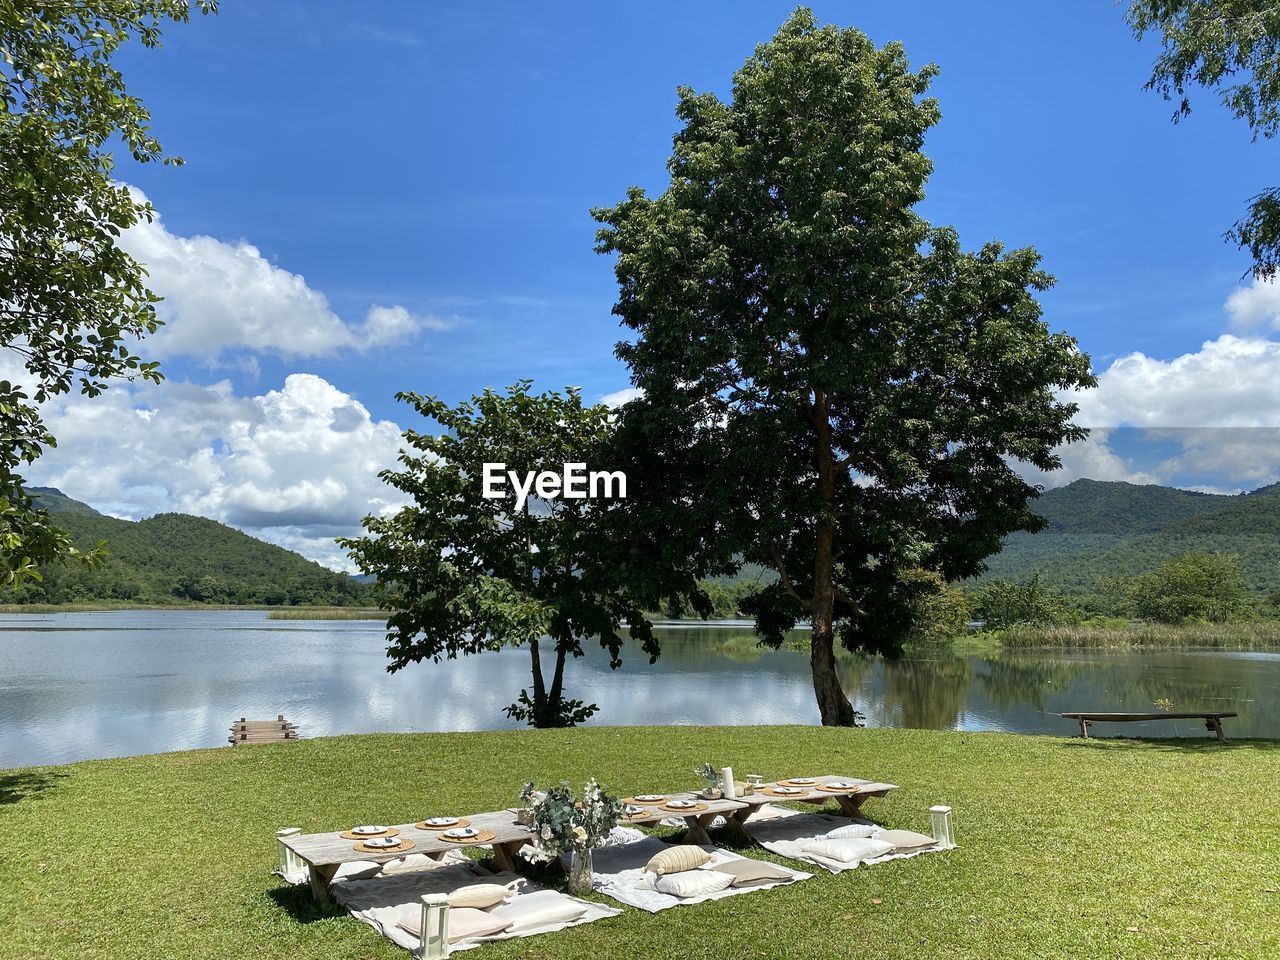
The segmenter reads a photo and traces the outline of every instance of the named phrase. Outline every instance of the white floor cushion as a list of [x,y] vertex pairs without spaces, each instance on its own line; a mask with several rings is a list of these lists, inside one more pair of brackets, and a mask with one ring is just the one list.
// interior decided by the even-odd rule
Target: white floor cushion
[[511,924],[507,931],[513,933],[533,927],[572,922],[587,912],[587,906],[556,891],[543,890],[516,896],[511,902],[489,911],[490,915],[510,920]]
[[659,876],[654,884],[654,889],[661,893],[681,898],[687,898],[703,896],[726,889],[733,884],[734,878],[727,874],[714,870],[697,869]]
[[892,851],[894,847],[892,843],[870,838],[857,839],[826,839],[803,841],[800,845],[803,851],[845,863],[855,863],[876,858]]
[[849,824],[827,832],[825,836],[830,839],[867,839],[875,837],[880,833],[880,828],[873,824]]

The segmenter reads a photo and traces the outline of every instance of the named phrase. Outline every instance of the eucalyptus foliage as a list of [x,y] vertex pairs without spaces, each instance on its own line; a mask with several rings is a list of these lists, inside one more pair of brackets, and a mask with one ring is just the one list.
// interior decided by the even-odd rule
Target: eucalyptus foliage
[[[192,6],[187,0],[61,0],[42,4],[0,0],[0,342],[26,368],[22,384],[0,379],[0,584],[13,587],[26,577],[39,578],[39,565],[68,557],[101,560],[102,545],[85,555],[31,502],[18,472],[56,442],[41,417],[40,404],[74,389],[92,398],[117,379],[161,380],[158,365],[135,356],[131,342],[157,330],[156,297],[145,285],[145,270],[118,246],[119,234],[153,212],[114,177],[117,145],[138,163],[182,161],[166,155],[150,130],[150,115],[140,100],[130,94],[112,58],[130,40],[150,49],[159,46],[164,21],[188,21]],[[217,3],[201,0],[200,9],[212,13]]]
[[633,335],[616,348],[644,395],[624,408],[619,444],[627,459],[635,539],[662,545],[656,562],[682,581],[728,573],[745,561],[774,569],[778,577],[744,603],[772,644],[800,620],[809,620],[815,694],[824,724],[851,724],[857,719],[835,673],[834,636],[851,650],[897,653],[920,591],[902,572],[927,568],[952,581],[973,575],[1010,531],[1039,527],[1027,506],[1037,491],[1019,476],[1014,461],[1053,471],[1058,445],[1084,437],[1064,392],[1093,384],[1089,363],[1072,338],[1048,330],[1035,296],[1053,283],[1033,249],[1007,250],[996,241],[966,252],[953,228],[932,226],[914,212],[933,164],[922,151],[925,133],[939,120],[938,103],[926,95],[936,67],[912,70],[900,43],[877,47],[859,30],[821,26],[802,8],[734,76],[730,99],[680,88],[669,187],[656,198],[633,186],[619,205],[598,211],[600,252],[615,255],[620,294],[614,311]]
[[[1238,118],[1246,122],[1256,138],[1272,139],[1280,130],[1280,3],[1275,0],[1130,0],[1128,19],[1138,38],[1154,33],[1163,46],[1146,87],[1177,103],[1175,122],[1192,112],[1188,87],[1197,86],[1218,91],[1222,104]],[[1280,187],[1269,187],[1251,199],[1246,214],[1226,235],[1251,254],[1255,277],[1273,277],[1280,268]]]
[[621,799],[604,791],[593,777],[584,785],[581,797],[575,795],[568,781],[563,781],[532,801],[532,831],[536,839],[534,850],[534,858],[546,861],[572,852],[589,850],[603,844],[623,813],[624,805]]
[[[583,405],[579,391],[532,393],[526,381],[499,393],[490,389],[453,408],[437,398],[407,392],[396,395],[441,429],[437,432],[406,431],[399,469],[383,471],[382,478],[412,502],[394,515],[364,518],[366,537],[339,540],[362,571],[377,578],[379,603],[388,611],[389,671],[428,659],[433,662],[526,644],[531,654],[532,683],[506,711],[536,727],[572,726],[590,717],[599,708],[563,696],[566,659],[583,656],[582,640],[594,636],[610,653],[613,668],[621,665],[622,624],[652,660],[660,651],[641,608],[620,584],[625,565],[615,556],[612,518],[619,501],[603,499],[529,499],[519,511],[509,485],[503,498],[483,498],[483,464],[500,463],[517,472],[559,470],[568,462],[603,467],[609,456],[614,423],[608,407]],[[544,652],[553,655],[549,680],[544,671]]]

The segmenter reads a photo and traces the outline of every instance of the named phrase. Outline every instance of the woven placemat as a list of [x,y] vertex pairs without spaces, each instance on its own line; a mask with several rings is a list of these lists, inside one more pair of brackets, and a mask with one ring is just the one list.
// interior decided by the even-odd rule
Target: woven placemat
[[374,839],[380,837],[395,837],[399,835],[399,831],[395,828],[387,828],[379,833],[355,833],[351,831],[344,832],[339,835],[344,839],[351,840],[363,840]]
[[639,822],[653,819],[655,815],[654,811],[645,809],[633,814],[622,814],[619,819],[622,822]]
[[838,794],[850,794],[859,792],[862,785],[856,784],[846,787],[838,787],[825,784],[820,784],[815,788],[821,791]]
[[414,840],[406,838],[400,838],[398,846],[392,847],[369,847],[363,842],[354,845],[354,849],[358,852],[374,854],[395,854],[405,852],[414,848],[416,844]]
[[701,802],[697,802],[694,806],[673,808],[664,803],[661,808],[665,811],[679,815],[686,815],[708,811],[708,804]]
[[666,802],[668,795],[660,795],[662,799],[655,801],[641,801],[634,797],[627,797],[623,799],[623,803],[634,806],[647,807],[658,806]]
[[446,825],[434,825],[428,824],[425,820],[416,823],[415,828],[426,831],[434,831],[438,832],[457,829],[464,828],[470,825],[470,821],[464,818],[459,818],[457,822]]
[[474,837],[462,838],[447,836],[443,833],[438,834],[438,839],[449,843],[470,844],[485,843],[491,841],[496,837],[496,833],[491,830],[484,829],[479,831]]
[[778,792],[774,787],[763,787],[759,792],[771,797],[793,800],[799,799],[805,797],[805,788],[797,788],[801,792],[793,793]]

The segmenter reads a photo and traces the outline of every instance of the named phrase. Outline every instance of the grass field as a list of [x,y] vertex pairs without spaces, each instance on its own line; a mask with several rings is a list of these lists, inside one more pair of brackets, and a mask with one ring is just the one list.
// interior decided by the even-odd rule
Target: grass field
[[896,782],[902,789],[867,805],[869,814],[894,827],[928,830],[928,806],[943,801],[954,806],[958,849],[655,915],[628,909],[619,917],[555,934],[481,947],[479,958],[798,958],[1270,958],[1280,955],[1280,826],[1275,815],[1280,749],[1278,742],[1078,740],[1009,735],[807,728],[682,728],[678,727],[339,737],[248,748],[229,748],[0,772],[0,958],[326,958],[407,960],[408,955],[347,916],[317,912],[305,887],[291,888],[272,876],[274,830],[287,824],[318,832],[370,821],[406,822],[435,813],[481,811],[509,806],[525,778],[582,780],[593,773],[616,791],[692,788],[694,763],[706,759],[770,777],[830,771]]

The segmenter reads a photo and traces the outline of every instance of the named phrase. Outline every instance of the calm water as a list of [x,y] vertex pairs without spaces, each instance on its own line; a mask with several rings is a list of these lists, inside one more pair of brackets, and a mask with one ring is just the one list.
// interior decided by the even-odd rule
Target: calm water
[[[528,651],[509,650],[441,664],[423,663],[391,676],[385,672],[383,625],[375,622],[271,621],[256,611],[132,611],[43,615],[0,615],[0,768],[223,745],[232,720],[241,716],[264,718],[283,712],[306,736],[371,731],[471,730],[514,726],[501,712],[528,682]],[[1175,652],[1146,654],[1054,654],[944,657],[886,663],[847,657],[842,663],[844,685],[870,726],[882,726],[1072,734],[1076,725],[1057,716],[1062,710],[1149,710],[1157,698],[1173,700],[1174,709],[1236,710],[1242,715],[1226,725],[1228,736],[1280,737],[1280,653]],[[677,627],[662,630],[663,655],[654,666],[624,653],[624,667],[613,672],[598,647],[567,668],[568,695],[602,707],[593,724],[724,724],[817,723],[806,655],[789,651],[761,652],[746,643],[724,645],[748,629]],[[1203,726],[1190,720],[1094,728],[1101,734],[1204,736]]]

